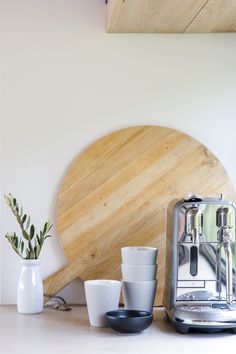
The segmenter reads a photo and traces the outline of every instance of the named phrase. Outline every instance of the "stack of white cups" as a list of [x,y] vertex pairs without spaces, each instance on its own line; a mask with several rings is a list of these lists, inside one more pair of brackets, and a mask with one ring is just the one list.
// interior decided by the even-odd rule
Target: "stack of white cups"
[[156,261],[158,252],[157,248],[151,247],[121,247],[122,262],[121,266],[122,276],[122,287],[125,309],[130,310],[143,310],[152,313],[156,291],[157,283],[156,275],[157,273],[157,266]]

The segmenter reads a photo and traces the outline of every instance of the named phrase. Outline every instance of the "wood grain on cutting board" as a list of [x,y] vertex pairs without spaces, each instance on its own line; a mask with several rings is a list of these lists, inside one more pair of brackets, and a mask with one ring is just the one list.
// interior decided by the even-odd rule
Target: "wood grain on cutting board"
[[50,276],[44,281],[45,293],[51,295],[55,294],[70,282],[77,276],[84,280],[101,278],[112,279],[121,279],[120,265],[121,261],[120,248],[124,246],[154,246],[159,249],[158,262],[158,285],[155,305],[161,305],[164,285],[166,208],[171,199],[186,197],[191,192],[205,197],[217,196],[222,192],[226,198],[235,200],[235,193],[230,180],[221,164],[211,152],[199,142],[187,135],[172,129],[156,126],[139,126],[119,130],[105,136],[91,145],[74,160],[64,177],[58,196],[56,221],[58,233],[63,248],[68,259],[68,265]]

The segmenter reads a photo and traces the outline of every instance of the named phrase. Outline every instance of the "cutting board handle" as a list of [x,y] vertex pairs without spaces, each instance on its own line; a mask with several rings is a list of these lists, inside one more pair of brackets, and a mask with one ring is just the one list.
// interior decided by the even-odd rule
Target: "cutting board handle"
[[54,296],[67,285],[71,282],[78,276],[77,272],[76,272],[72,262],[71,264],[69,264],[63,268],[52,274],[43,281],[44,287],[44,303],[45,303],[51,298]]

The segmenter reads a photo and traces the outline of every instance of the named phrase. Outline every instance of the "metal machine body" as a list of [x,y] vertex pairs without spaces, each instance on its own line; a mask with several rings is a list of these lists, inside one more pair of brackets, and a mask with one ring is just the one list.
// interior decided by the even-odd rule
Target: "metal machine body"
[[179,332],[186,333],[191,329],[208,331],[231,330],[236,333],[236,207],[231,201],[221,198],[207,198],[203,199],[192,195],[188,200],[183,200],[174,201],[169,205],[167,219],[166,270],[164,299],[163,304],[170,320]]

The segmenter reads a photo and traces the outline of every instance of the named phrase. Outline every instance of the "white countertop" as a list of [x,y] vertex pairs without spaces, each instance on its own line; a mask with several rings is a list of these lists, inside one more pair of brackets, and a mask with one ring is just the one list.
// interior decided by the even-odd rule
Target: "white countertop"
[[208,334],[191,333],[186,335],[177,334],[166,319],[163,309],[154,309],[154,320],[150,328],[141,334],[129,336],[118,334],[107,328],[94,328],[89,326],[86,307],[83,306],[73,307],[72,311],[64,312],[46,308],[42,314],[32,315],[24,315],[17,313],[16,306],[0,306],[0,352],[4,354],[29,354],[61,354],[67,353],[69,354],[78,353],[82,354],[91,353],[97,354],[102,353],[131,353],[135,354],[142,353],[148,354],[157,353],[166,354],[170,353],[183,354],[198,354],[209,353],[216,354],[229,353],[234,353],[236,346],[236,335],[230,333]]

